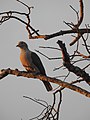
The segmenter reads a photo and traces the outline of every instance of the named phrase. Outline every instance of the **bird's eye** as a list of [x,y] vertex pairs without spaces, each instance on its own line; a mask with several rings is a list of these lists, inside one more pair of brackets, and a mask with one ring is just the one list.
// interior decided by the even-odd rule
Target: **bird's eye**
[[25,43],[21,42],[22,45]]

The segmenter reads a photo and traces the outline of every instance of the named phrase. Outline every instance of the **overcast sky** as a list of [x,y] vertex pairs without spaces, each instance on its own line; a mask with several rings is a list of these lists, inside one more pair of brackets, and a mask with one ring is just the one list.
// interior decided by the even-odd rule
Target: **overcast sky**
[[[27,99],[23,98],[24,95],[40,99],[45,100],[50,103],[51,103],[52,99],[52,92],[47,92],[43,85],[41,81],[32,79],[29,79],[21,77],[17,77],[9,75],[7,77],[0,81],[0,120],[20,120],[21,118],[24,120],[28,120],[28,119],[36,116],[41,112],[42,108],[41,106]],[[40,49],[39,46],[50,46],[59,47],[56,43],[59,38],[63,40],[67,43],[67,47],[70,42],[71,37],[67,36],[63,36],[46,41],[40,39],[38,40],[30,40],[28,39],[28,35],[24,25],[16,20],[13,19],[6,22],[0,26],[0,69],[6,68],[10,68],[9,67],[13,69],[17,68],[20,70],[24,70],[24,69],[21,64],[19,58],[20,51],[17,47],[16,49],[16,43],[17,45],[18,41],[23,40],[28,44],[30,49],[33,51],[36,49],[42,51],[42,52],[50,57],[59,57],[60,53],[58,51],[54,51],[47,49]],[[69,29],[63,22],[64,21],[71,22],[76,22],[76,18],[75,14],[71,9],[69,6],[70,4],[78,10],[79,4],[79,0],[23,0],[23,2],[24,2],[30,6],[34,6],[34,8],[31,13],[31,24],[34,28],[39,29],[41,34],[48,34],[56,32],[60,30]],[[70,90],[66,89],[63,92],[63,99],[61,107],[61,112],[60,114],[61,120],[89,120],[90,118],[90,99],[84,96]],[[0,12],[12,10],[15,10],[23,12],[27,12],[27,9],[22,5],[14,0],[0,0]],[[59,60],[54,61],[50,61],[43,56],[37,53],[40,57],[41,58],[45,68],[48,76],[55,76],[62,75],[63,72],[59,71],[53,72],[54,67],[59,67],[62,63],[61,64]],[[85,24],[89,24],[90,20],[90,0],[84,0],[84,5],[85,15],[82,27],[85,27]],[[81,85],[86,88],[88,89],[86,90],[90,90],[89,86],[84,84]],[[73,48],[70,48],[69,51],[73,50]],[[72,77],[74,78],[70,80],[74,80],[76,78]]]

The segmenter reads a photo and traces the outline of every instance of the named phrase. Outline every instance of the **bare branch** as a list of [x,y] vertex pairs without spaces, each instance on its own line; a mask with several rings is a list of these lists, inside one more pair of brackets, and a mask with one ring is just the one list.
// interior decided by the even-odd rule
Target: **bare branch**
[[60,52],[61,49],[53,47],[49,47],[39,46],[39,48],[45,48],[43,49],[47,48],[46,49],[48,48],[54,50],[59,50]]
[[[47,107],[48,105],[47,102],[41,100],[38,100],[38,99],[33,99],[33,98],[27,96],[23,96],[23,97],[31,100],[37,103],[40,105],[44,107]],[[44,104],[42,102],[46,103]],[[45,105],[46,104],[46,105]]]
[[77,51],[78,54],[84,58],[90,58],[90,55],[88,56],[85,55],[80,53],[81,52]]
[[26,26],[27,32],[28,30],[29,38],[29,39],[32,38],[32,34],[29,28],[30,22],[30,17],[29,16],[31,12],[31,8],[35,8],[33,7],[34,6],[30,7],[23,2],[19,0],[16,0],[28,8],[28,12],[29,10],[28,14],[25,14],[27,18],[28,22]]
[[[61,30],[58,32],[48,35],[41,35],[37,32],[40,30],[35,30],[30,24],[30,17],[29,19],[30,12],[26,13],[14,11],[7,11],[9,12],[4,12],[0,13],[0,15],[3,15],[1,18],[0,22],[1,24],[10,19],[13,18],[17,20],[26,25],[26,26],[30,39],[35,39],[42,38],[46,40],[49,39],[59,36],[67,34],[78,33],[79,32],[81,34],[87,33],[87,30],[85,29],[79,29],[78,27],[78,32],[76,29],[68,30],[62,30],[64,31]],[[27,20],[27,22],[21,19],[16,16],[13,15],[14,13],[18,15],[19,13],[19,15],[23,15],[26,16]],[[23,4],[28,8],[29,12],[31,8],[34,8],[32,7],[27,6],[24,2]],[[88,29],[88,33],[90,33],[90,29]],[[35,36],[31,36],[35,33],[37,36],[33,35]],[[32,34],[31,32],[32,29]]]
[[[66,34],[78,33],[77,32],[77,30],[75,29],[73,30],[61,30],[58,32],[48,35],[46,35],[43,37],[45,40],[49,39],[59,36],[63,35],[62,36]],[[78,29],[78,32],[81,34],[87,33],[87,32],[86,28],[82,28],[84,29]],[[90,29],[88,29],[88,33],[90,33]]]
[[[72,55],[69,55],[69,54],[65,45],[63,42],[58,40],[58,42],[57,42],[60,48],[39,46],[41,47],[40,48],[58,50],[61,52],[62,52],[62,57],[55,57],[51,58],[41,52],[37,50],[34,50],[37,52],[50,60],[62,59],[63,61],[63,65],[58,68],[56,68],[52,71],[62,68],[64,71],[65,69],[65,75],[59,75],[56,77],[52,77],[46,76],[39,74],[32,73],[24,71],[20,71],[17,69],[13,70],[9,68],[8,69],[4,69],[0,71],[0,80],[9,75],[22,76],[22,77],[33,78],[42,81],[46,81],[54,83],[58,85],[58,87],[57,88],[52,90],[51,92],[53,93],[53,101],[52,105],[50,105],[45,101],[31,98],[31,97],[24,96],[22,97],[27,98],[35,102],[44,107],[44,108],[41,113],[37,116],[29,120],[37,119],[40,120],[59,120],[60,109],[62,100],[62,90],[65,88],[67,88],[74,91],[79,93],[89,98],[90,98],[90,92],[85,89],[82,88],[75,84],[78,83],[79,83],[83,81],[89,85],[90,85],[90,75],[86,72],[85,71],[90,65],[90,64],[85,64],[84,68],[81,68],[77,66],[75,66],[75,63],[77,63],[81,61],[90,60],[90,49],[87,41],[89,37],[90,29],[90,25],[86,25],[85,27],[87,27],[81,29],[80,26],[82,24],[84,16],[84,9],[83,0],[79,0],[80,4],[80,8],[79,12],[73,7],[70,4],[70,6],[75,13],[77,18],[77,19],[76,23],[71,22],[69,23],[64,21],[64,23],[71,29],[65,30],[61,30],[57,32],[47,35],[40,34],[39,31],[32,27],[31,22],[30,16],[31,14],[31,9],[35,7],[31,6],[29,6],[25,3],[20,0],[15,0],[22,5],[27,8],[28,12],[8,11],[0,13],[0,25],[5,22],[8,21],[13,18],[13,19],[17,20],[25,25],[26,29],[28,33],[29,39],[37,39],[42,38],[40,39],[48,40],[55,37],[64,35],[68,34],[69,35],[70,33],[74,38],[70,44],[70,46],[74,45],[76,42],[76,45],[75,50],[74,50]],[[79,77],[70,83],[64,81],[67,79],[71,72],[72,72]],[[83,46],[88,54],[89,55],[84,55],[83,53],[79,52],[80,45],[84,45]],[[80,38],[83,40],[84,44],[80,44]],[[61,78],[65,80],[58,79],[56,78],[59,77],[63,77]],[[84,36],[85,32],[86,34],[86,39]],[[26,18],[26,21],[22,18]],[[64,70],[63,68],[61,67],[64,67]],[[73,34],[74,32],[74,35],[71,34]]]
[[77,36],[78,37],[74,37],[76,38],[70,43],[70,46],[74,45],[81,37],[83,35],[78,33]]
[[[10,68],[8,69],[4,69],[0,71],[0,79],[2,79],[8,75],[11,74],[12,75],[21,76],[29,78],[36,78],[42,81],[46,81],[54,83],[66,88],[68,88],[81,94],[85,95],[86,97],[90,97],[90,92],[87,91],[77,86],[73,85],[70,84],[59,79],[52,78],[47,76],[40,75],[36,75],[33,73],[31,73],[23,71],[19,71],[18,69],[14,70],[11,70]],[[81,71],[83,74],[82,70],[80,70],[80,68],[76,67],[75,70],[77,72],[79,68],[80,71],[78,74],[81,74]],[[87,75],[89,78],[88,74],[85,73],[87,79]],[[87,83],[89,80],[88,78]]]
[[70,24],[74,27],[71,29],[76,29],[77,31],[77,37],[75,37],[75,39],[70,43],[70,47],[71,46],[77,42],[81,37],[83,34],[79,33],[78,28],[79,30],[79,27],[81,24],[83,20],[84,14],[83,0],[80,0],[80,15],[78,15],[78,13],[71,5],[70,7],[76,12],[77,18],[77,24]]
[[[47,119],[52,120],[56,120],[54,119],[58,120],[59,118],[59,111],[62,100],[62,94],[60,90],[59,90],[54,93],[53,94],[53,104],[52,105],[48,105],[48,103],[46,101],[35,99],[32,98],[27,96],[22,96],[29,99],[39,104],[44,107],[44,108],[41,113],[37,116],[33,118],[29,119],[30,120],[38,119],[42,120],[46,119],[49,120]],[[57,101],[56,97],[58,97],[57,93],[59,93],[59,101],[60,102],[56,103]],[[55,104],[56,105],[57,103],[57,109],[54,108],[56,108]]]
[[84,9],[83,0],[80,0],[80,17],[78,22],[75,26],[79,27],[81,24],[83,20],[84,14]]
[[58,40],[58,42],[57,42],[60,47],[62,51],[63,61],[63,65],[71,72],[72,72],[78,76],[82,78],[90,85],[90,77],[88,73],[87,73],[83,70],[77,66],[72,65],[70,62],[69,54],[68,53],[64,43],[61,42],[63,41]]
[[45,57],[50,60],[62,59],[62,57],[56,57],[52,58],[54,57],[51,58],[41,52],[37,50],[34,50]]

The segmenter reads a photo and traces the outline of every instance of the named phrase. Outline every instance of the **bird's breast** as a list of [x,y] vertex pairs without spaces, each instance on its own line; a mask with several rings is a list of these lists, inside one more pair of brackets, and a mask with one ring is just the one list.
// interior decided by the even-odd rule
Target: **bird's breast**
[[31,66],[33,66],[32,63],[31,54],[27,52],[21,52],[20,55],[20,60],[22,64],[25,68],[27,71],[34,71],[33,67]]

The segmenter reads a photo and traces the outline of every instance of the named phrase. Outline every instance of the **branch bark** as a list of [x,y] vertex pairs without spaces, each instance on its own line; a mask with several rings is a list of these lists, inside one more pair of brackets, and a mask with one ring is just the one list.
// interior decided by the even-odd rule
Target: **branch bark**
[[[39,31],[40,30],[35,30],[30,24],[30,15],[29,17],[30,13],[30,9],[34,7],[30,7],[24,3],[19,0],[16,0],[25,6],[26,8],[27,6],[28,12],[29,13],[14,11],[8,11],[0,13],[0,18],[1,16],[0,23],[1,24],[7,21],[8,21],[8,20],[13,18],[13,19],[17,20],[25,25],[29,35],[29,39],[33,39],[44,38],[42,39],[46,40],[59,36],[69,34],[76,33],[80,35],[76,37],[79,38],[76,40],[75,41],[75,42],[70,44],[70,45],[74,44],[81,36],[82,35],[85,33],[88,33],[86,32],[90,33],[90,29],[89,28],[85,29],[87,28],[79,29],[79,27],[81,24],[83,20],[83,14],[84,14],[83,10],[84,12],[83,7],[83,2],[84,1],[80,0],[80,19],[79,19],[77,24],[74,25],[74,27],[77,27],[71,30],[61,30],[55,33],[54,33],[47,35],[42,35],[38,33]],[[28,21],[25,21],[17,16],[18,15],[25,16],[27,20]],[[32,34],[31,32],[32,30]],[[37,35],[34,35],[35,34]]]
[[82,78],[90,85],[90,77],[88,73],[87,73],[79,67],[78,66],[74,66],[74,65],[70,63],[70,60],[69,55],[66,48],[64,43],[62,41],[58,40],[58,42],[57,42],[61,49],[63,58],[63,65],[71,72],[72,72],[78,76]]
[[2,79],[8,75],[11,74],[12,75],[21,76],[29,78],[36,78],[42,81],[46,81],[54,83],[66,88],[68,88],[81,94],[87,97],[90,97],[90,92],[87,91],[83,89],[82,88],[75,85],[72,85],[59,79],[52,78],[47,76],[39,75],[35,75],[35,74],[24,71],[20,71],[17,69],[13,70],[9,68],[10,69],[5,69],[1,70],[0,75],[0,79]]
[[[78,33],[82,34],[87,33],[87,29],[85,28],[81,28],[83,29],[78,29],[78,32],[77,31],[76,29],[70,30],[60,30],[60,31],[49,35],[45,35],[44,38],[46,40],[59,36],[61,36],[62,34],[62,36],[67,34],[71,34],[80,32]],[[90,29],[88,29],[88,33],[90,33]]]

